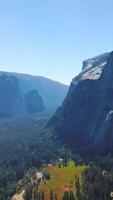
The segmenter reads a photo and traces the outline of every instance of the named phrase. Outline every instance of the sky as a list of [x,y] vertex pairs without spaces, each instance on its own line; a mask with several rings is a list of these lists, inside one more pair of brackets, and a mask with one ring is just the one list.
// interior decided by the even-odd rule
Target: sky
[[113,0],[0,0],[0,71],[10,71],[44,76],[54,80],[56,80],[69,85],[71,81],[81,70],[82,66],[82,61],[86,59],[100,54],[106,52],[113,51]]

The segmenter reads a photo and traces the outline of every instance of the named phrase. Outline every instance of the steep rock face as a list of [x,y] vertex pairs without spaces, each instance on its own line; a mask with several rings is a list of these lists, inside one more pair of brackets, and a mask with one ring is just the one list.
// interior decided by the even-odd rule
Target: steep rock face
[[55,114],[49,122],[48,127],[54,128],[58,136],[61,140],[69,145],[76,151],[80,152],[100,153],[104,153],[113,152],[113,52],[107,53],[97,57],[87,60],[83,62],[83,68],[81,73],[77,77],[73,79],[68,94],[61,107],[57,110]]
[[62,103],[68,91],[68,86],[63,84],[56,81],[51,80],[47,78],[39,76],[35,76],[24,74],[20,74],[11,72],[2,72],[1,70],[0,75],[4,75],[5,74],[11,76],[9,75],[13,75],[18,78],[22,92],[24,95],[31,90],[37,90],[43,99],[45,105],[47,109],[56,110]]
[[45,110],[45,108],[42,98],[39,94],[37,90],[33,90],[29,91],[29,92],[25,94],[25,102],[28,113],[37,113]]
[[3,75],[4,76],[0,76],[0,118],[7,117],[14,117],[18,115],[24,114],[25,112],[24,98],[23,97],[20,88],[18,80],[15,76],[11,76]]

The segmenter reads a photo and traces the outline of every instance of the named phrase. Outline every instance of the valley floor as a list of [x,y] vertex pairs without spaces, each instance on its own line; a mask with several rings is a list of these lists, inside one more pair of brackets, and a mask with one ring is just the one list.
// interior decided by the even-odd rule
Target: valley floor
[[[65,167],[62,163],[53,164],[55,165],[51,164],[47,165],[44,170],[46,173],[50,175],[50,179],[49,180],[43,179],[42,178],[38,187],[36,187],[37,189],[37,193],[43,193],[44,191],[45,200],[49,200],[50,198],[50,194],[52,190],[54,196],[56,195],[58,200],[62,200],[62,194],[65,192],[70,192],[70,191],[74,193],[75,196],[75,194],[76,188],[75,183],[78,177],[81,180],[83,172],[89,167],[83,166],[76,166],[74,162],[73,161],[69,161]],[[12,199],[10,200],[24,200],[23,197],[24,191],[23,191],[19,194],[14,195]],[[37,181],[38,183],[38,179],[37,177]],[[40,173],[39,171],[38,175]]]

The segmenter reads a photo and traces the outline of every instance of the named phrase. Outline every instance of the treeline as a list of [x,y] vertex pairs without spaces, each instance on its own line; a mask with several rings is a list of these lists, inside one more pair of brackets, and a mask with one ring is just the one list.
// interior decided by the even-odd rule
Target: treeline
[[[65,149],[60,146],[60,145],[53,136],[49,130],[42,131],[48,119],[29,118],[23,119],[8,120],[0,121],[0,200],[9,200],[11,196],[17,192],[21,188],[25,186],[29,179],[26,179],[25,175],[30,169],[39,167],[46,163],[48,163],[54,159],[57,160],[58,157],[65,157]],[[112,199],[113,185],[113,159],[111,155],[104,157],[96,157],[92,159],[87,157],[83,159],[78,155],[74,155],[73,159],[76,165],[82,165],[86,164],[91,166],[90,170],[85,171],[82,178],[82,184],[80,179],[75,180],[75,185],[77,190],[73,192],[66,192],[62,194],[62,200],[75,200],[73,199],[80,200],[101,200],[105,199],[110,200]],[[45,194],[34,191],[34,186],[31,191],[32,191],[32,195],[36,195],[32,198],[42,200],[45,198]],[[58,199],[57,194],[54,194],[52,190],[50,197],[54,200]],[[65,164],[68,161],[64,160]]]
[[[108,174],[103,174],[103,171],[97,168],[93,169],[86,170],[81,183],[81,180],[77,179],[75,183],[76,187],[76,191],[64,192],[62,195],[62,200],[105,200],[112,200],[113,198],[113,173]],[[29,186],[25,191],[24,200],[46,200],[44,191],[42,192],[38,192],[38,188],[34,190]],[[50,191],[50,200],[57,200],[58,198],[58,194],[56,194],[52,191]]]
[[[62,195],[62,200],[108,200],[112,200],[113,198],[113,159],[110,154],[109,156],[101,157],[95,157],[94,161],[88,160],[85,161],[88,162],[89,168],[83,172],[82,177],[78,178],[79,177],[75,177],[75,185],[76,191],[74,191],[64,192]],[[45,194],[43,190],[43,192],[39,192],[38,187],[38,185],[34,187],[33,186],[31,191],[31,186],[29,185],[26,189],[24,199],[27,200],[32,200],[30,199],[37,200],[46,200]],[[58,194],[56,194],[52,191],[50,191],[49,199],[52,200],[57,200],[58,198]],[[79,164],[79,162],[84,164],[85,160],[84,161],[80,158],[79,157],[78,162]],[[28,195],[26,194],[30,194],[30,196]],[[75,164],[77,165],[76,161]]]
[[[113,198],[113,172],[111,172],[107,174],[107,172],[101,170],[102,169],[96,168],[94,169],[90,169],[85,171],[84,178],[82,184],[80,184],[79,179],[77,184],[76,182],[76,186],[77,192],[76,191],[77,196],[77,200],[108,200],[112,200]],[[105,174],[103,173],[105,172]]]
[[[38,185],[34,187],[33,184],[29,184],[25,189],[25,192],[23,196],[24,200],[46,200],[46,196],[44,190],[43,192],[39,192],[38,189]],[[62,200],[77,200],[77,199],[74,192],[70,191],[71,192],[64,192],[62,195]],[[49,200],[59,200],[58,198],[58,194],[53,192],[51,189],[49,196]]]
[[99,156],[94,158],[93,161],[90,161],[91,167],[85,171],[82,178],[82,183],[79,179],[76,183],[76,187],[77,191],[76,192],[77,196],[77,200],[112,200],[113,198],[113,159],[111,155],[110,154],[107,156],[103,157],[99,157]]
[[[24,176],[30,168],[36,167],[37,168],[46,163],[50,162],[53,158],[56,159],[61,155],[62,155],[63,150],[57,141],[53,141],[52,135],[51,134],[48,130],[44,131],[43,128],[47,122],[48,119],[28,118],[24,119],[22,119],[8,120],[0,121],[0,200],[9,200],[11,196],[17,192],[18,192],[19,186],[18,181],[24,177]],[[23,186],[25,181],[23,179]]]

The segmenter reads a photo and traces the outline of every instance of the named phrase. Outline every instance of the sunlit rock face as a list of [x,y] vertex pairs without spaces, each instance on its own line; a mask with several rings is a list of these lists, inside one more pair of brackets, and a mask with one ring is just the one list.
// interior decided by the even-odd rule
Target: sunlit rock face
[[109,53],[106,53],[91,59],[89,59],[83,62],[83,67],[81,73],[76,77],[72,80],[67,97],[65,99],[61,107],[57,110],[55,114],[49,122],[48,127],[54,128],[57,135],[61,140],[72,147],[76,151],[84,153],[103,153],[113,152],[113,52]]
[[14,76],[11,76],[4,75],[0,76],[0,118],[9,117],[13,117],[18,116],[25,113],[26,112],[25,110],[24,99],[22,95],[18,79]]
[[27,112],[31,114],[41,112],[45,110],[45,108],[42,97],[40,96],[37,90],[33,90],[29,91],[29,92],[25,94],[25,102],[27,110]]

